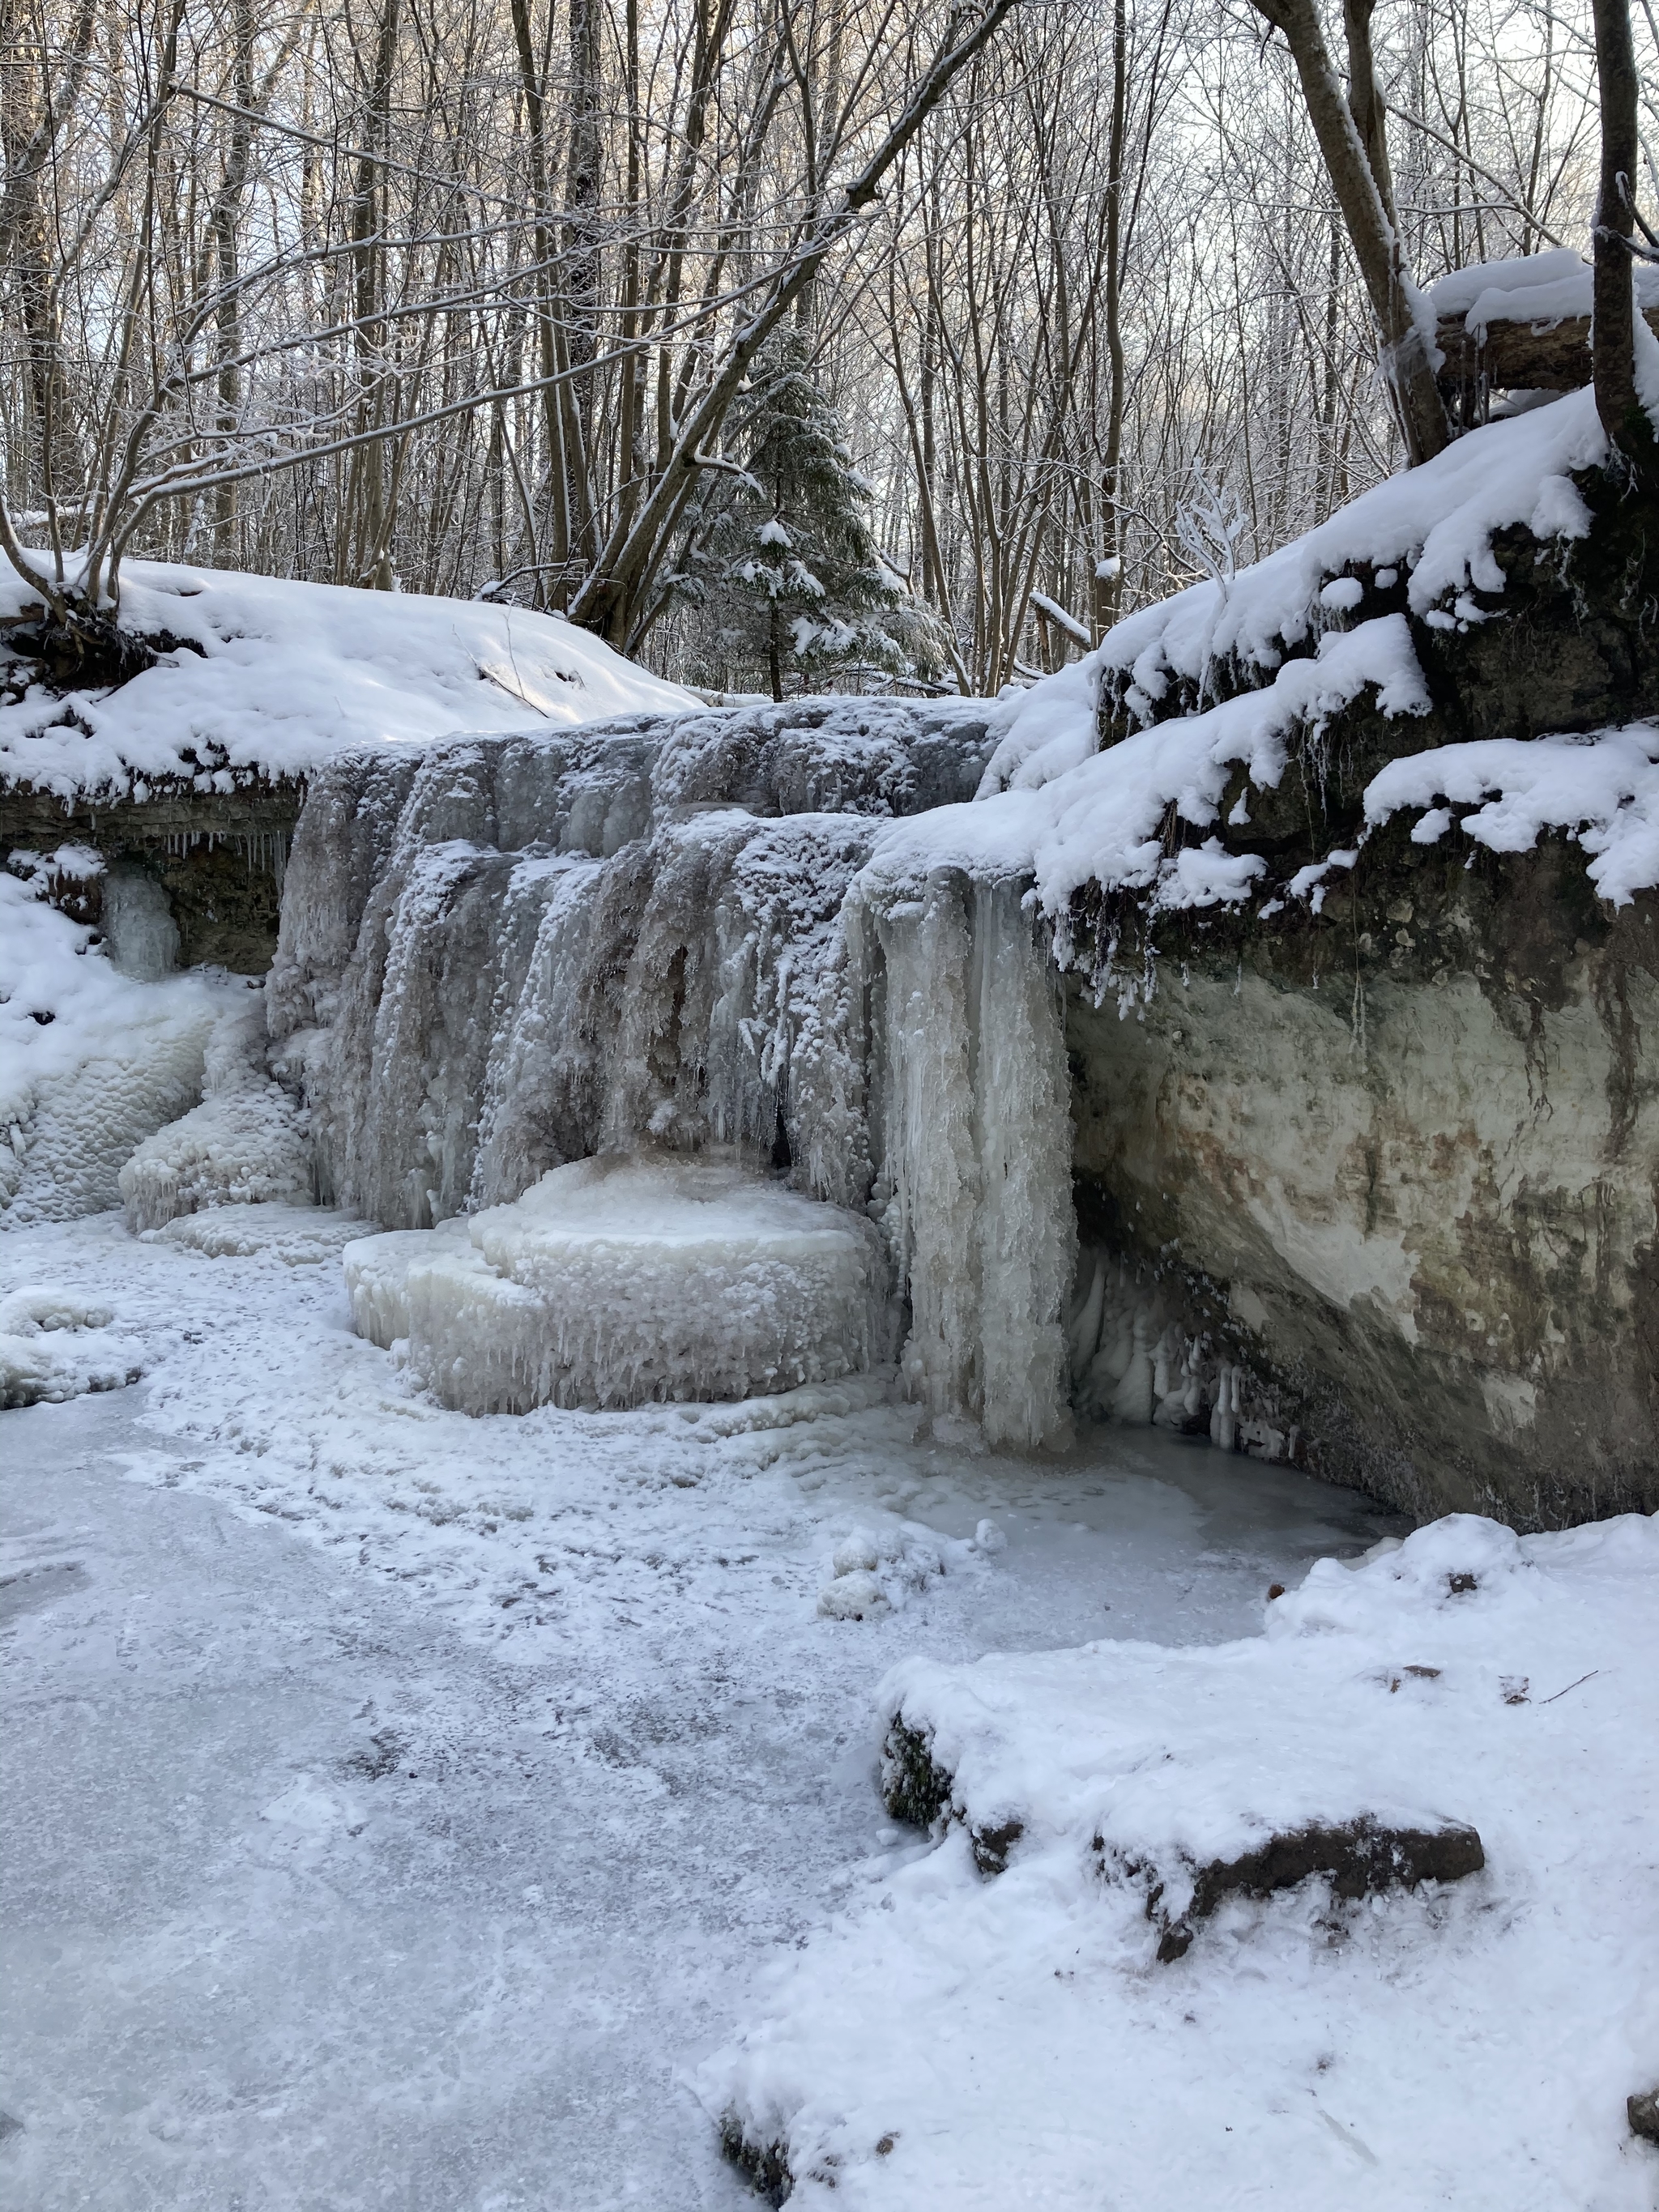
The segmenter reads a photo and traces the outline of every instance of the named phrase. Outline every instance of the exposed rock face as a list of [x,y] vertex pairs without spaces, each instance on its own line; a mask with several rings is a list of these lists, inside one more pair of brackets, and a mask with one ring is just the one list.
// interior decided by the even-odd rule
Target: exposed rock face
[[1464,1823],[1444,1822],[1432,1828],[1395,1828],[1365,1816],[1345,1823],[1311,1826],[1273,1836],[1259,1849],[1234,1860],[1210,1862],[1196,1870],[1189,1903],[1178,1917],[1164,1910],[1164,1886],[1151,1869],[1147,1914],[1159,1931],[1157,1960],[1167,1965],[1185,1955],[1195,1939],[1194,1923],[1208,1918],[1231,1897],[1263,1898],[1318,1875],[1329,1877],[1333,1899],[1349,1901],[1396,1887],[1414,1889],[1425,1881],[1442,1882],[1463,1879],[1485,1867],[1485,1852],[1478,1832]]
[[216,965],[240,974],[264,975],[277,943],[282,889],[289,847],[306,793],[300,781],[245,779],[231,790],[198,789],[187,783],[153,788],[112,801],[67,803],[52,793],[18,785],[0,785],[0,862],[16,849],[50,855],[66,845],[84,848],[103,858],[105,872],[64,877],[50,886],[54,901],[78,921],[106,928],[124,887],[149,902],[173,933],[168,966]]
[[1655,1170],[1659,1169],[1659,938],[1649,899],[1614,915],[1586,897],[1579,864],[1558,848],[1497,861],[1410,851],[1366,857],[1315,916],[1285,930],[1197,921],[1160,932],[1158,989],[1124,1011],[1075,990],[1069,1008],[1080,1200],[1127,1247],[1192,1272],[1194,1304],[1246,1364],[1276,1382],[1279,1413],[1304,1430],[1310,1467],[1426,1515],[1460,1507],[1538,1528],[1659,1502],[1659,1279]]

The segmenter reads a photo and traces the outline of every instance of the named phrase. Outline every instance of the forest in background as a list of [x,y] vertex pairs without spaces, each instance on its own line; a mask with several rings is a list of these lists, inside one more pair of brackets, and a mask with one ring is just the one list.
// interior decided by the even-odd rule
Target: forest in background
[[[6,550],[59,583],[89,544],[106,596],[123,554],[560,610],[669,675],[720,689],[886,685],[986,693],[1062,663],[1136,604],[1261,556],[1416,453],[1399,393],[1379,374],[1378,313],[1293,52],[1297,10],[1237,0],[994,0],[981,11],[906,0],[6,0],[0,96]],[[1352,0],[1329,34],[1409,278],[1557,244],[1588,248],[1599,154],[1596,27],[1589,7],[1522,0]],[[1659,45],[1645,0],[1636,16],[1640,181],[1650,187],[1656,104],[1638,66]]]

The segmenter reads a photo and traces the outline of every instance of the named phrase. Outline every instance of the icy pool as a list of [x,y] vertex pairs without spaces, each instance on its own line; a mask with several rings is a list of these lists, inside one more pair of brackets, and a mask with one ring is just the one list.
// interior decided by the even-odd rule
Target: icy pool
[[[915,1438],[909,1414],[874,1404],[779,1423],[780,1408],[469,1419],[421,1400],[380,1352],[350,1335],[325,1215],[229,1253],[129,1238],[111,1217],[0,1238],[0,1293],[42,1282],[96,1291],[147,1367],[135,1388],[1,1415],[0,1618],[9,1692],[0,1783],[6,2002],[0,2030],[0,2204],[180,2212],[480,2212],[752,2205],[686,2083],[748,2011],[758,1974],[908,1848],[875,1797],[871,1690],[893,1660],[914,1650],[953,1657],[1112,1635],[1203,1641],[1254,1632],[1270,1581],[1292,1581],[1321,1553],[1357,1553],[1399,1524],[1354,1494],[1152,1433],[1095,1431],[1060,1461],[1024,1464]],[[833,1553],[851,1530],[933,1534],[944,1565],[870,1620],[827,1620],[817,1609]],[[969,1545],[988,1519],[1006,1541]]]

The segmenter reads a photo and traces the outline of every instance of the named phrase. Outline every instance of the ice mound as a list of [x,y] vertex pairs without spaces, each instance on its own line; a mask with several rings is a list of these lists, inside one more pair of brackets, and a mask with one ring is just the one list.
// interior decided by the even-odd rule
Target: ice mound
[[360,1239],[362,1224],[355,1219],[307,1204],[254,1201],[178,1216],[160,1227],[140,1232],[140,1242],[163,1244],[208,1258],[271,1257],[289,1267],[322,1264],[337,1259],[346,1243]]
[[960,1561],[974,1548],[960,1541],[941,1539],[918,1525],[906,1523],[876,1533],[866,1528],[855,1528],[836,1546],[830,1562],[830,1574],[818,1596],[817,1611],[823,1619],[859,1620],[902,1607],[909,1597],[924,1590],[933,1579],[946,1573],[946,1554]]
[[137,1234],[206,1208],[258,1203],[307,1204],[313,1197],[311,1159],[303,1115],[289,1094],[266,1072],[263,1002],[228,1013],[216,1024],[205,1049],[203,1103],[140,1143],[118,1174],[128,1229]]
[[123,1338],[90,1337],[106,1328],[113,1317],[111,1310],[89,1301],[79,1291],[52,1286],[24,1287],[0,1300],[0,1408],[19,1407],[45,1401],[55,1403],[85,1392],[118,1388],[137,1378],[140,1370],[134,1346]]
[[828,1382],[878,1365],[890,1351],[887,1267],[878,1231],[862,1217],[806,1198],[750,1170],[706,1158],[610,1154],[552,1170],[520,1199],[430,1231],[390,1232],[348,1245],[343,1259],[357,1332],[386,1348],[403,1341],[411,1369],[446,1404],[474,1413],[522,1411],[542,1403],[612,1408],[655,1401],[734,1400]]
[[26,866],[31,856],[13,854],[10,873],[0,873],[0,1224],[9,1228],[103,1211],[119,1202],[118,1174],[137,1146],[195,1105],[202,1094],[205,1049],[216,1022],[241,986],[199,971],[143,983],[120,974],[88,929],[51,907],[40,895],[47,872]]

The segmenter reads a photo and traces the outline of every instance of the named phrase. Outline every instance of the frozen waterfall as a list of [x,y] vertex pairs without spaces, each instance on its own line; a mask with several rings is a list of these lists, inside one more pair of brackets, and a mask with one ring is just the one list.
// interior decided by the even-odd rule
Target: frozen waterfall
[[[1018,884],[939,869],[912,886],[866,869],[887,823],[972,796],[989,749],[983,707],[827,700],[621,720],[555,736],[454,739],[410,757],[343,756],[316,777],[295,837],[269,998],[272,1030],[303,1080],[321,1189],[393,1232],[354,1249],[353,1293],[361,1327],[384,1344],[400,1340],[452,1403],[634,1402],[645,1395],[736,1395],[842,1373],[890,1358],[894,1329],[871,1319],[872,1297],[902,1334],[905,1385],[936,1419],[976,1422],[992,1443],[1025,1449],[1060,1440],[1068,1425],[1064,1301],[1075,1262],[1068,1094],[1057,982]],[[579,1237],[537,1270],[526,1211],[568,1204],[569,1164],[625,1157],[705,1157],[735,1217],[818,1201],[792,1226],[817,1255],[809,1264],[755,1251],[752,1267],[784,1267],[758,1304],[739,1283],[741,1233],[705,1242],[699,1318],[677,1301],[675,1191],[642,1184],[635,1229],[656,1209],[663,1234],[632,1248],[633,1284]],[[723,1366],[703,1319],[745,1308]],[[598,1266],[586,1338],[563,1291]],[[848,1217],[882,1233],[861,1252],[847,1242]]]

